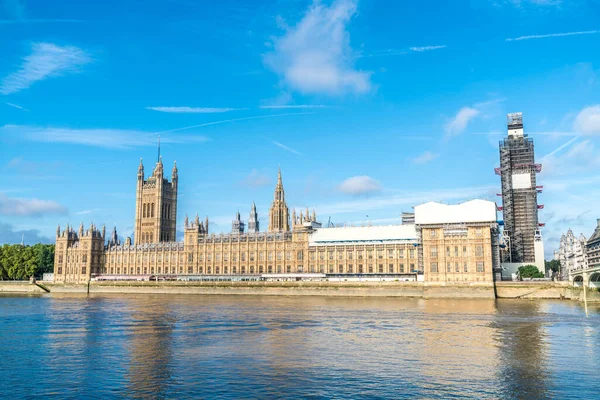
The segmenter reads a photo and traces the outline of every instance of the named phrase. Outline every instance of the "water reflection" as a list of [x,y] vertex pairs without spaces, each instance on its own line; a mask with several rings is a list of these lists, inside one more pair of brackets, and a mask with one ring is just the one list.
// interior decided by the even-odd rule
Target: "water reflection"
[[[339,398],[467,397],[476,398],[591,398],[595,396],[595,374],[600,366],[598,354],[600,312],[596,306],[587,318],[577,303],[544,301],[438,300],[375,298],[152,296],[114,296],[0,297],[0,355],[0,367],[11,398],[26,398],[33,395],[66,398],[297,398],[306,397]],[[20,385],[23,376],[35,376],[35,385]]]
[[125,378],[127,382],[128,396],[166,398],[168,393],[167,388],[173,384],[171,372],[172,360],[171,348],[173,341],[173,332],[175,328],[176,316],[167,303],[160,301],[160,298],[153,299],[152,304],[149,308],[146,302],[134,297],[129,305],[132,309],[128,323],[128,335],[130,343],[130,361]]
[[522,301],[504,302],[498,301],[497,306],[497,315],[493,325],[498,330],[495,337],[500,357],[499,368],[496,375],[498,380],[503,383],[502,391],[504,396],[515,396],[521,398],[549,398],[548,387],[549,374],[547,362],[547,340],[544,326],[546,319],[540,309],[540,303],[532,301]]

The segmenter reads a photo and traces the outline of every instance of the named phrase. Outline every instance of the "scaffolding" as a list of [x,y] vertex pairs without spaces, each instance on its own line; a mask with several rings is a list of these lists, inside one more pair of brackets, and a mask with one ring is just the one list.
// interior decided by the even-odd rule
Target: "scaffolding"
[[508,114],[508,136],[499,142],[500,167],[495,169],[496,174],[501,175],[502,199],[502,207],[498,208],[503,211],[504,221],[504,235],[509,238],[511,245],[504,261],[521,262],[535,262],[535,252],[534,245],[537,231],[539,234],[538,210],[544,207],[537,204],[537,194],[541,188],[536,185],[536,174],[541,171],[541,165],[535,163],[534,154],[534,141],[521,132],[523,128],[522,113]]

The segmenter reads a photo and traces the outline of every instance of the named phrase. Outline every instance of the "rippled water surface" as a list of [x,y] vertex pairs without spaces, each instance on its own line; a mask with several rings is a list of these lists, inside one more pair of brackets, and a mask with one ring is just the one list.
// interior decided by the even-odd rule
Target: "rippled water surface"
[[590,307],[588,317],[579,303],[554,301],[430,300],[382,298],[257,297],[137,295],[133,296],[52,297],[0,296],[0,353],[1,397],[14,399],[41,396],[61,398],[387,398],[417,397],[426,398],[597,398],[600,388],[600,306]]

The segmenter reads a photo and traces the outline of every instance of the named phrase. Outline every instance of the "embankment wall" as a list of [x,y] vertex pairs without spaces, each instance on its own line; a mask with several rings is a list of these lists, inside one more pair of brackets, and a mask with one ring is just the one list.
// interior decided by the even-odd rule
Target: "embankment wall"
[[[278,296],[338,296],[361,297],[406,297],[431,298],[488,298],[517,299],[562,299],[583,300],[583,289],[569,286],[568,282],[498,282],[495,286],[486,284],[447,284],[416,282],[182,282],[92,282],[88,285],[84,284],[62,284],[44,283],[51,293],[96,294],[108,293],[119,294],[185,294],[208,295],[255,295]],[[42,289],[27,282],[0,282],[0,292],[43,293]],[[587,301],[600,301],[600,292],[593,290],[587,290]]]

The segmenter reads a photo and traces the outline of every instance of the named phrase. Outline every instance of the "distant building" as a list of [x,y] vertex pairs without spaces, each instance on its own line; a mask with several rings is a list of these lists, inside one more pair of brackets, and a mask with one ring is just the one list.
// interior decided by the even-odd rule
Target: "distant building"
[[502,241],[503,249],[501,254],[504,274],[509,276],[515,273],[519,266],[529,264],[536,265],[541,272],[545,271],[543,245],[538,216],[538,210],[544,206],[538,204],[537,195],[543,187],[537,185],[536,176],[541,170],[541,164],[536,164],[533,139],[529,138],[524,132],[522,112],[507,114],[507,137],[500,142],[499,152],[500,158],[500,167],[495,170],[497,174],[501,176],[502,206],[504,228]]
[[151,176],[145,179],[144,174],[144,167],[141,159],[138,169],[136,199],[136,216],[134,232],[135,244],[166,242],[176,241],[177,192],[178,188],[178,172],[176,162],[173,167],[171,181],[164,177],[162,158],[159,156],[158,160]]
[[288,213],[280,169],[269,215],[269,232],[259,232],[256,206],[252,205],[247,233],[238,211],[232,225],[232,234],[209,234],[209,217],[201,222],[198,213],[192,222],[185,216],[183,242],[175,242],[175,230],[178,175],[174,166],[171,183],[164,176],[160,157],[150,178],[145,179],[142,164],[138,169],[136,208],[135,243],[127,237],[122,244],[115,226],[109,239],[104,225],[100,231],[93,223],[86,230],[82,223],[77,231],[69,224],[62,230],[57,227],[54,272],[54,282],[84,283],[94,279],[115,280],[172,279],[206,276],[222,279],[269,274],[317,274],[334,279],[364,279],[418,280],[441,283],[491,283],[498,268],[498,230],[495,202],[475,200],[456,205],[449,205],[431,202],[416,206],[411,223],[389,226],[322,228],[314,209]]
[[425,272],[425,281],[442,282],[490,282],[495,279],[500,281],[500,263],[496,204],[490,201],[482,200],[474,200],[455,205],[449,205],[431,202],[415,206],[415,220],[417,235],[420,239],[419,254],[419,269]]
[[244,232],[245,226],[244,222],[241,221],[241,217],[239,211],[236,214],[236,218],[232,223],[232,229],[231,233],[234,234],[243,234]]
[[414,224],[415,222],[415,213],[413,212],[402,212],[401,216],[401,220],[403,225],[408,224]]
[[270,210],[268,232],[290,232],[290,221],[289,210],[285,201],[285,196],[280,169],[278,169],[278,179],[274,194],[274,199]]
[[595,230],[588,240],[586,244],[586,251],[588,259],[588,268],[593,269],[600,269],[600,219],[597,219],[597,226]]
[[561,237],[559,249],[554,251],[554,259],[560,261],[560,270],[558,276],[558,280],[568,280],[569,273],[586,269],[588,265],[588,257],[586,249],[586,244],[587,240],[582,233],[577,239],[570,228],[565,235],[564,233]]
[[248,224],[248,233],[258,233],[259,231],[259,223],[255,204],[253,201],[249,217]]

